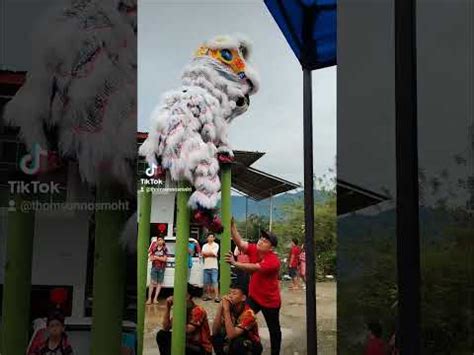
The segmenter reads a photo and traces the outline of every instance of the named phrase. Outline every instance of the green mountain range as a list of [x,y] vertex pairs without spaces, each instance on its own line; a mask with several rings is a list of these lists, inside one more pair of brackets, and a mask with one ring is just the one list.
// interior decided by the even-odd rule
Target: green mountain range
[[[273,197],[272,206],[273,204],[273,219],[282,219],[281,207],[284,205],[298,200],[303,201],[304,191],[297,191],[299,192],[285,193]],[[255,201],[248,197],[248,207],[247,214],[249,215],[254,214],[269,217],[270,213],[270,199],[259,201]],[[243,196],[232,196],[232,209],[234,217],[238,220],[245,220],[246,212],[246,198]],[[314,192],[315,203],[324,202],[326,198],[324,192],[316,190]]]

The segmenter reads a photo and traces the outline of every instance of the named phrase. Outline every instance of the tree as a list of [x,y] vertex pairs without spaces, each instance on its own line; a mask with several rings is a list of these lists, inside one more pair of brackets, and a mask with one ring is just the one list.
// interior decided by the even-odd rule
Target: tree
[[260,234],[260,230],[263,229],[268,230],[269,224],[269,219],[268,217],[255,214],[251,214],[247,217],[247,221],[244,220],[236,222],[238,229],[243,237],[247,239],[250,242],[257,242]]
[[[323,194],[324,197],[323,202],[315,204],[315,222],[314,226],[315,230],[316,247],[317,263],[317,277],[321,278],[328,274],[336,275],[336,193],[334,185],[326,184],[327,185],[320,184],[318,194]],[[273,230],[279,238],[279,242],[278,251],[280,255],[287,255],[289,251],[289,244],[293,238],[297,238],[301,244],[304,243],[304,203],[303,196],[297,200],[288,203],[282,206],[280,214],[284,217],[282,219],[275,221]]]

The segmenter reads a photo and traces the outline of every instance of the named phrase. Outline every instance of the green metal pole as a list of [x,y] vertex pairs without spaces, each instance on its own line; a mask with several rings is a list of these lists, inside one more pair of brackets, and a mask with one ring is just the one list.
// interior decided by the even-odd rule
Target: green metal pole
[[[93,289],[93,315],[92,334],[91,355],[115,355],[121,353],[123,311],[125,294],[125,252],[119,241],[119,237],[125,221],[125,213],[121,211],[108,209],[96,211],[95,254]],[[103,186],[98,186],[97,201],[101,203],[117,202],[117,193],[110,188]]]
[[24,200],[20,196],[16,196],[11,200],[15,201],[15,207],[11,206],[14,209],[8,213],[8,229],[3,297],[3,320],[1,336],[2,336],[2,355],[24,355],[29,341],[30,315],[31,275],[32,263],[35,217],[34,211],[22,212],[21,207]]
[[231,249],[231,242],[230,227],[232,214],[231,193],[231,167],[227,165],[221,168],[221,204],[222,222],[225,230],[221,236],[220,247],[220,292],[223,296],[229,292],[231,276],[230,264],[226,263],[224,257]]
[[137,255],[137,270],[138,274],[137,281],[137,326],[138,348],[138,354],[142,355],[143,351],[144,328],[145,316],[146,289],[147,273],[147,261],[148,259],[147,250],[150,234],[150,225],[151,211],[152,193],[145,188],[139,195],[138,226]]
[[175,257],[175,270],[174,283],[173,306],[172,337],[172,355],[185,355],[186,335],[186,296],[187,292],[188,254],[188,242],[190,235],[190,210],[187,204],[190,194],[187,190],[188,185],[181,182],[179,184],[179,190],[177,194],[177,235]]

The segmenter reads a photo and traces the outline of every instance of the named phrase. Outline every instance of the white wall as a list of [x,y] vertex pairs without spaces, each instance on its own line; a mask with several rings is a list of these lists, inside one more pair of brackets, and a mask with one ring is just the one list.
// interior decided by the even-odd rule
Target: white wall
[[72,316],[80,317],[83,316],[84,304],[84,298],[87,267],[88,233],[88,227],[89,213],[77,212],[73,214],[67,215],[57,213],[49,215],[44,213],[36,213],[34,250],[32,270],[32,283],[36,285],[73,285],[73,311]]
[[[84,300],[87,266],[88,234],[88,226],[89,214],[82,212],[67,214],[60,213],[50,214],[37,212],[35,219],[35,230],[32,265],[32,285],[61,285],[73,287],[73,307],[72,316],[79,317],[83,316]],[[0,209],[0,284],[4,283],[4,267],[6,247],[7,227],[7,209]]]
[[[150,223],[168,223],[168,236],[173,236],[174,216],[174,209],[176,193],[174,192],[170,192],[165,194],[153,193],[152,198],[151,214]],[[137,194],[138,206],[140,206],[140,194]]]

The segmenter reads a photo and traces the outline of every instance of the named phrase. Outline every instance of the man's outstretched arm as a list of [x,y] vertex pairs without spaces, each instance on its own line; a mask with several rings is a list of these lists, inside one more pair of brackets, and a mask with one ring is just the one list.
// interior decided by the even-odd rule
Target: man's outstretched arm
[[246,263],[236,262],[234,256],[232,252],[227,252],[229,253],[224,256],[226,262],[243,271],[249,273],[253,273],[261,269],[261,268],[260,264],[255,263]]
[[244,241],[239,233],[235,224],[234,218],[232,216],[231,225],[231,235],[232,239],[239,249],[243,252],[245,252],[247,250],[248,246],[248,242]]

